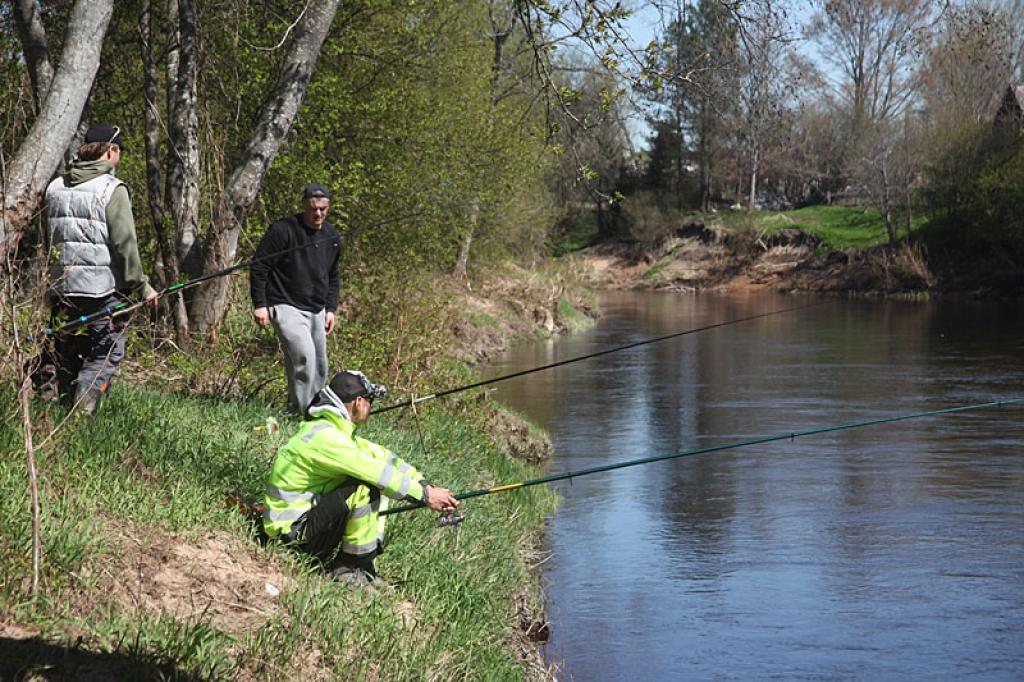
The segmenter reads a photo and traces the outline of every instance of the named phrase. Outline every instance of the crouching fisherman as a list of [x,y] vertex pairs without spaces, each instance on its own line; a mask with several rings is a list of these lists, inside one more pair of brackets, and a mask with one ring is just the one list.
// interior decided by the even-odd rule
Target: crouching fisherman
[[373,401],[386,393],[384,386],[373,384],[359,371],[344,371],[337,374],[317,395],[307,409],[308,421],[304,422],[297,433],[278,450],[266,492],[262,526],[269,537],[278,539],[316,558],[333,577],[354,584],[366,584],[378,580],[373,559],[381,553],[385,521],[378,513],[387,508],[388,499],[418,501],[433,510],[446,513],[453,511],[459,503],[448,489],[431,485],[420,472],[385,448],[355,435],[356,427],[368,421]]

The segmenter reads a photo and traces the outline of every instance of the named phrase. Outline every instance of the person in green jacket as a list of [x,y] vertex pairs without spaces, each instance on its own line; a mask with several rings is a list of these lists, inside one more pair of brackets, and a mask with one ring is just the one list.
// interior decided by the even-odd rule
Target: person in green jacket
[[[68,173],[55,178],[47,187],[45,197],[50,266],[49,285],[54,319],[78,319],[109,309],[130,298],[156,305],[158,294],[149,284],[142,267],[129,194],[126,185],[114,175],[124,147],[119,127],[96,123],[89,128]],[[99,317],[76,332],[57,336],[55,352],[58,393],[63,396],[74,390],[75,403],[82,414],[91,415],[107,391],[124,355],[127,330],[126,318]]]
[[389,499],[417,501],[435,511],[450,514],[459,504],[449,489],[432,485],[417,469],[383,447],[356,435],[356,428],[368,420],[373,401],[386,393],[385,387],[371,383],[361,371],[338,372],[316,396],[307,410],[308,419],[293,437],[278,449],[266,490],[263,517],[263,528],[268,537],[282,541],[317,559],[332,577],[356,585],[364,585],[378,580],[373,560],[382,552],[385,519],[378,514],[387,508]]

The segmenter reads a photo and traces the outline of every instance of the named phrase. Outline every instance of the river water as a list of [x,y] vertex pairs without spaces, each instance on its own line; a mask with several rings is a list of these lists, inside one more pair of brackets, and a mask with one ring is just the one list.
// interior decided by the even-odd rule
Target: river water
[[[547,531],[549,557],[542,566],[552,635],[545,652],[565,680],[768,679],[1024,679],[1024,406],[1012,405],[810,436],[671,460],[555,483],[563,499]],[[822,305],[680,337],[499,383],[496,397],[548,429],[556,448],[551,474],[749,439],[941,408],[1024,396],[1024,307],[981,303],[865,301],[770,295],[720,296],[617,292],[602,298],[602,320],[587,333],[516,347],[489,370],[494,376],[670,333],[822,300]]]

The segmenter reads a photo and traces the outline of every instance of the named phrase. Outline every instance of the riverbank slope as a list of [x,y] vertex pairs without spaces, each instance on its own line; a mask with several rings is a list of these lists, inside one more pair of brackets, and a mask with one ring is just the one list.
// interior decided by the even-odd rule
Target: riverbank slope
[[[126,678],[231,679],[550,679],[534,644],[545,630],[542,600],[535,570],[545,520],[554,508],[554,495],[541,488],[475,499],[463,505],[465,520],[456,527],[437,527],[433,515],[419,510],[390,517],[387,550],[377,565],[389,586],[377,592],[355,592],[326,578],[299,557],[276,546],[261,547],[252,539],[249,520],[229,503],[233,490],[250,500],[259,499],[274,452],[299,423],[282,413],[279,399],[221,381],[224,372],[160,383],[154,364],[163,376],[171,361],[134,350],[124,376],[94,420],[83,420],[58,405],[31,400],[29,410],[41,495],[41,571],[38,594],[32,595],[33,533],[23,427],[16,409],[0,414],[0,440],[9,456],[0,460],[0,512],[9,536],[0,552],[0,678],[122,679]],[[494,405],[480,390],[420,405],[416,413],[396,411],[374,418],[364,434],[409,459],[439,483],[461,492],[534,477],[548,454],[546,439],[528,424]],[[499,276],[476,283],[436,282],[452,310],[435,334],[451,341],[449,362],[462,363],[443,378],[474,376],[466,364],[496,353],[514,338],[558,333],[583,322],[589,303],[564,274],[531,273],[511,266]],[[0,386],[7,405],[18,405],[16,386]],[[229,390],[217,394],[194,389],[219,382]]]
[[[859,224],[848,228],[854,238],[845,238],[835,225],[801,224],[783,212],[740,221],[723,221],[705,217],[692,217],[660,231],[658,237],[641,240],[607,242],[578,251],[571,256],[585,271],[592,285],[599,288],[635,288],[675,291],[812,291],[862,295],[889,295],[919,297],[935,294],[967,295],[982,298],[1017,297],[1024,295],[1019,276],[996,256],[967,255],[947,245],[931,243],[915,234],[915,239],[891,250],[884,242],[884,230],[875,225],[870,231]],[[849,220],[850,210],[837,206],[835,212]]]

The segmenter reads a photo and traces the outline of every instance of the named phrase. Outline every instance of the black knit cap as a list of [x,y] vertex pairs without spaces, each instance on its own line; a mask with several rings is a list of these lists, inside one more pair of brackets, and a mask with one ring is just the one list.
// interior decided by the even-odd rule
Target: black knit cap
[[329,384],[330,389],[335,393],[342,402],[347,403],[358,397],[368,395],[368,392],[361,378],[357,375],[347,371],[343,371],[336,374],[332,379]]

